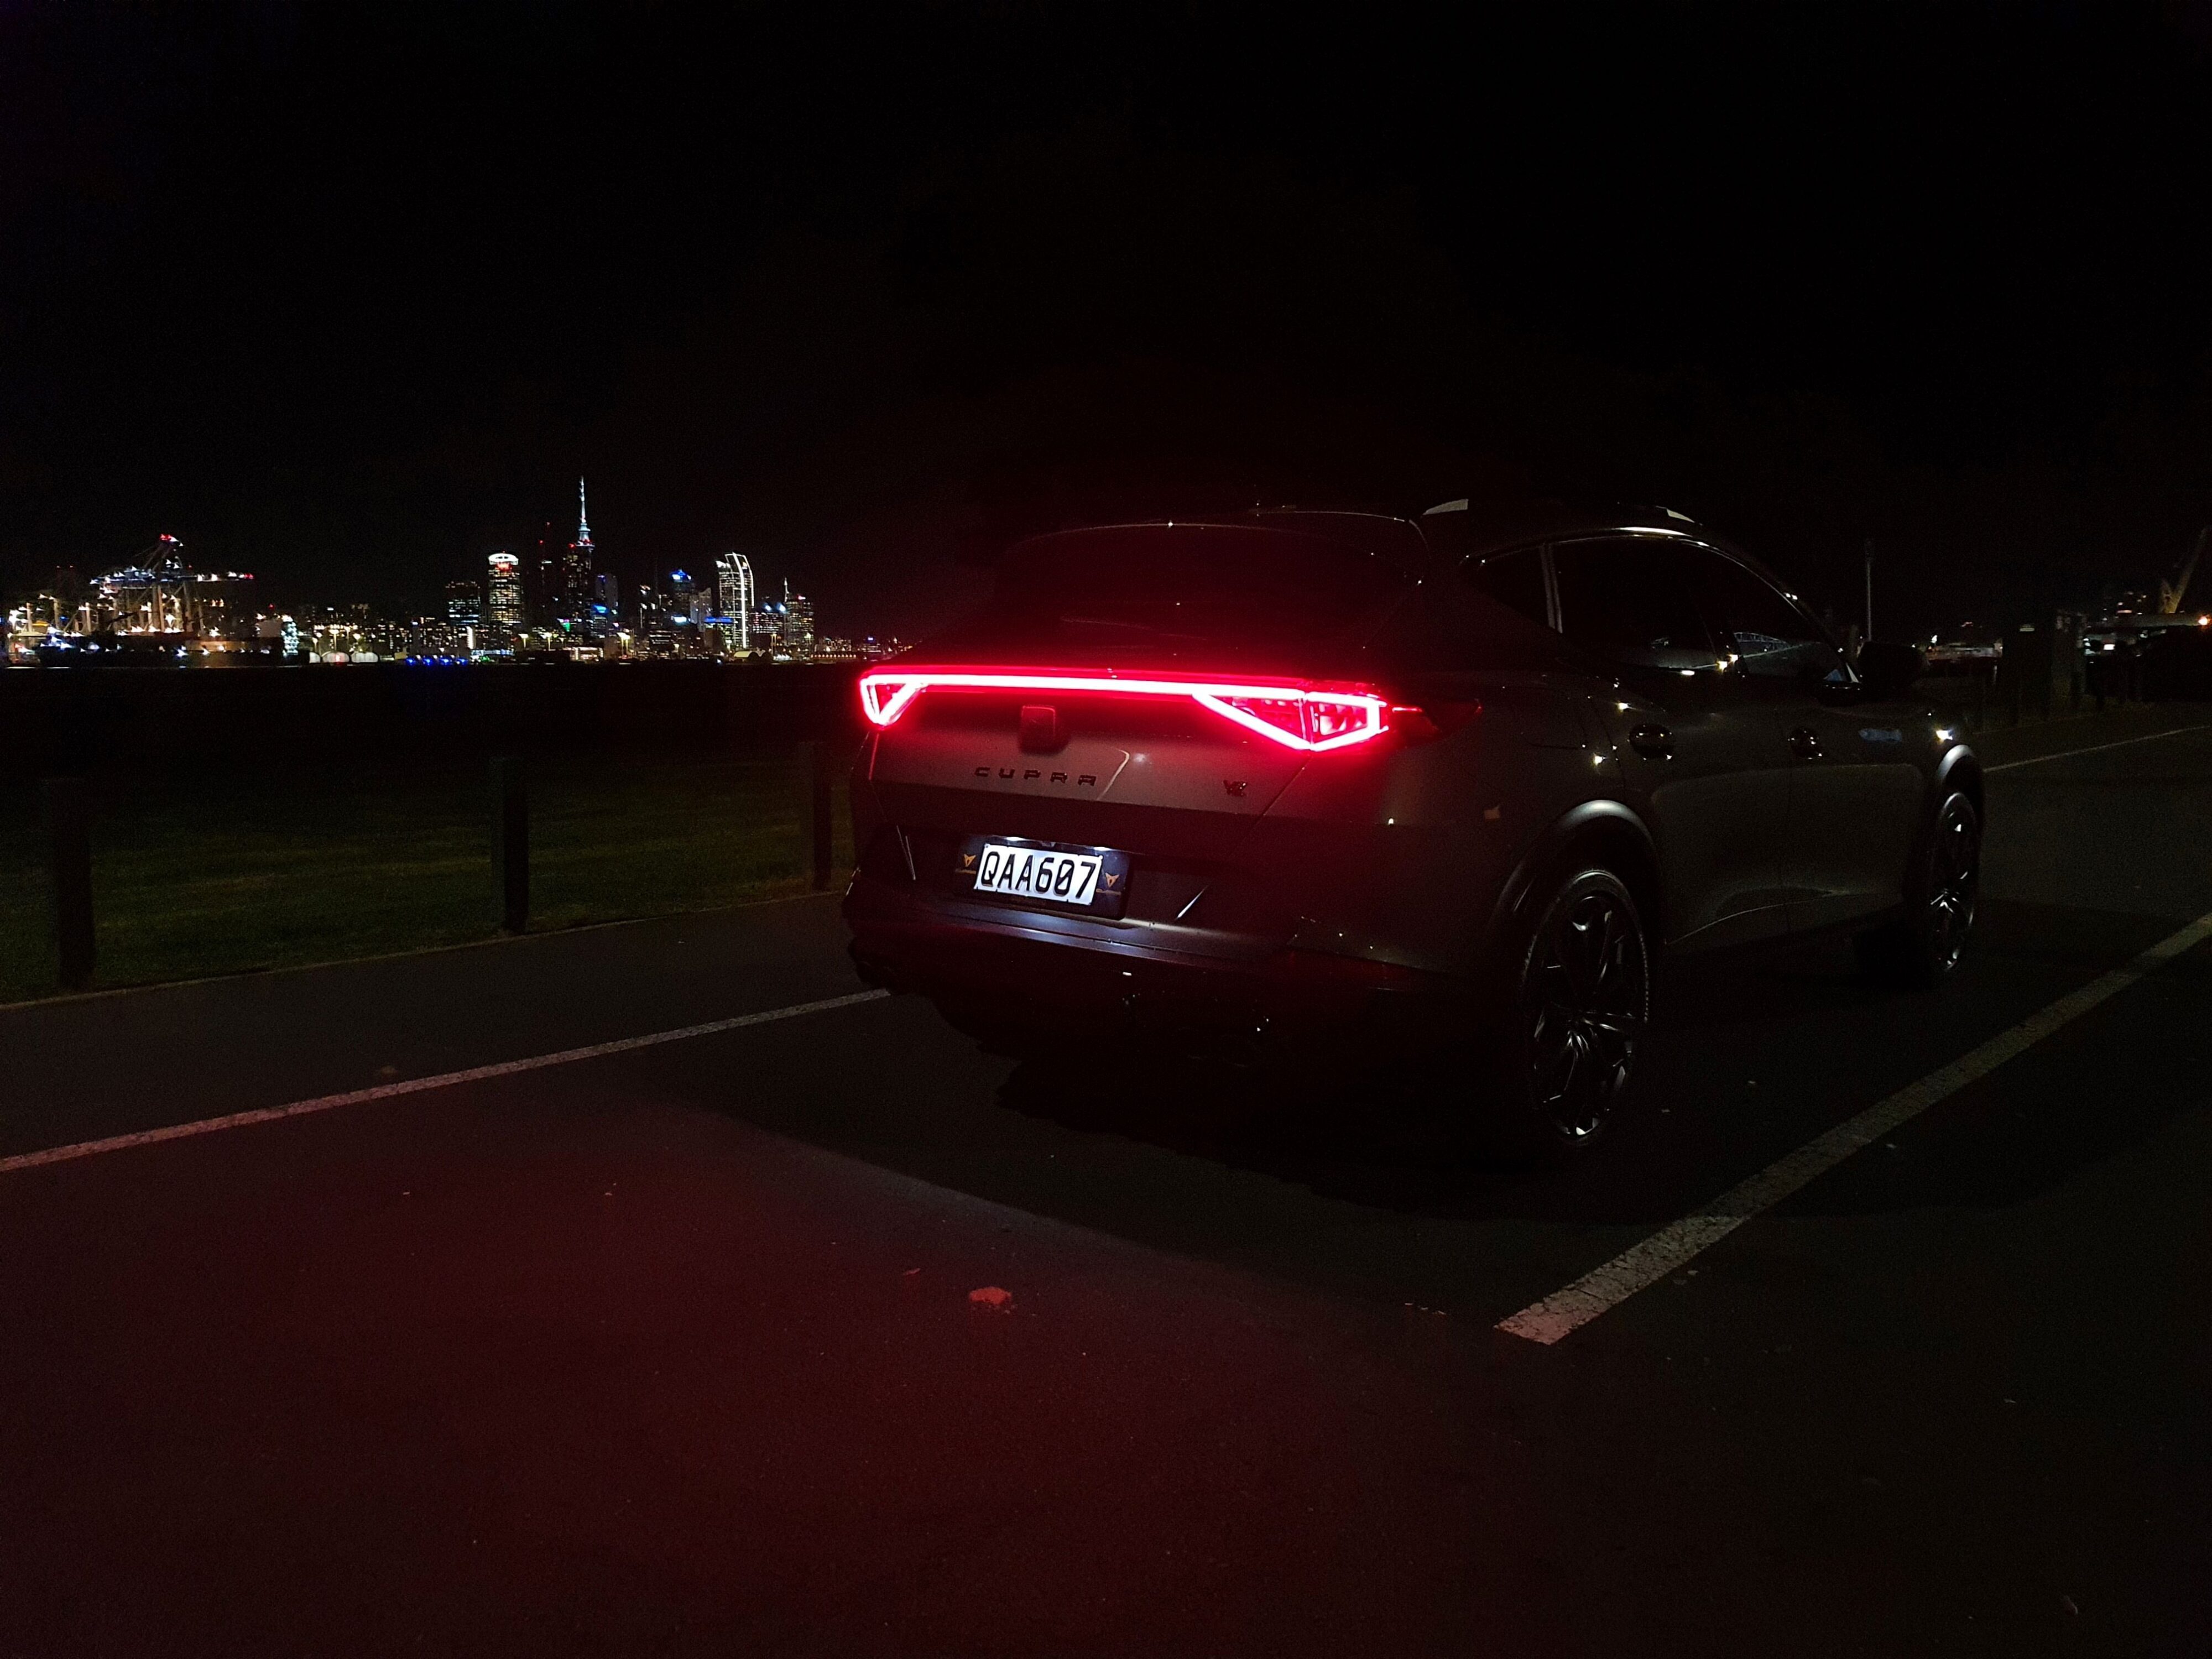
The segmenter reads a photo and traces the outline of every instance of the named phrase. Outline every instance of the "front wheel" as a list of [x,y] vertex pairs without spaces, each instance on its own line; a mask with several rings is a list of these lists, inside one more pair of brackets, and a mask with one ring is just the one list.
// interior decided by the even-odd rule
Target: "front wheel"
[[1918,989],[1931,987],[1951,976],[1961,961],[1977,916],[1982,833],[1979,815],[1969,796],[1954,791],[1943,798],[1925,841],[1917,850],[1905,886],[1905,910],[1896,921],[1856,941],[1863,965],[1880,978]]
[[1540,910],[1520,956],[1510,1028],[1496,1032],[1493,1064],[1498,1126],[1508,1151],[1524,1158],[1555,1164],[1578,1158],[1597,1142],[1624,1103],[1650,1018],[1650,957],[1641,914],[1627,886],[1608,870],[1590,867],[1566,877]]

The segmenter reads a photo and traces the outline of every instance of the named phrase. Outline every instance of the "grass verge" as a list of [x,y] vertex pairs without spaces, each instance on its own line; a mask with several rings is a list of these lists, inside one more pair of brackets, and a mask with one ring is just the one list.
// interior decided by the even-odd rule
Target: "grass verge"
[[[368,769],[313,767],[232,770],[179,779],[98,779],[93,846],[98,989],[466,943],[496,933],[491,876],[492,799],[483,768],[443,764]],[[532,763],[530,775],[533,932],[716,906],[805,890],[800,781],[788,759],[677,759],[583,757]],[[56,994],[50,888],[35,782],[16,777],[0,786],[0,1002]],[[834,803],[837,866],[850,866],[849,829],[842,780]]]

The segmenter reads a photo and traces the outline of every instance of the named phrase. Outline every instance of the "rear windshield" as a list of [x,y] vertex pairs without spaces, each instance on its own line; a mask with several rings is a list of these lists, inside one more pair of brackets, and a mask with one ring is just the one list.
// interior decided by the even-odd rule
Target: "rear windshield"
[[1018,543],[1000,559],[993,599],[970,623],[933,644],[937,651],[1015,653],[1031,661],[1279,664],[1285,669],[1307,672],[1359,647],[1413,581],[1410,574],[1386,557],[1329,538],[1272,527],[1206,525],[1161,525],[1058,532]]

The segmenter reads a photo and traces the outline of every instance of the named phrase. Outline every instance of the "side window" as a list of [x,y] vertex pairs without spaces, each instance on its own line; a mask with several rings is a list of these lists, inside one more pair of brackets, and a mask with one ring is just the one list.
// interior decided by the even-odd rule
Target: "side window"
[[[1561,666],[1565,653],[1559,635],[1540,621],[1534,622],[1462,580],[1425,581],[1401,605],[1366,647],[1377,667],[1395,672],[1424,672],[1492,669],[1552,670]],[[1540,560],[1537,561],[1538,580],[1541,580]]]
[[1810,667],[1838,678],[1842,674],[1839,655],[1819,627],[1759,575],[1719,553],[1698,548],[1692,552],[1698,601],[1722,649],[1740,672],[1760,678],[1795,678]]
[[1571,641],[1598,657],[1623,665],[1679,670],[1713,669],[1720,659],[1692,594],[1682,546],[1668,538],[1614,537],[1560,544],[1553,549],[1562,631]]
[[1540,625],[1550,626],[1550,613],[1540,550],[1532,548],[1499,554],[1468,562],[1466,576],[1473,586]]

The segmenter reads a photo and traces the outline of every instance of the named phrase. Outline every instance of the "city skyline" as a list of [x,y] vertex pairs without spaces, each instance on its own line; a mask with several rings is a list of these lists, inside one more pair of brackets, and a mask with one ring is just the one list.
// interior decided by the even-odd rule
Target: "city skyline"
[[11,663],[87,661],[124,656],[134,661],[260,656],[328,662],[401,660],[474,661],[553,655],[575,659],[712,658],[787,662],[874,660],[896,647],[870,634],[819,634],[812,599],[782,576],[781,600],[758,599],[752,556],[732,549],[713,556],[704,583],[681,563],[654,569],[632,585],[600,564],[600,550],[590,527],[587,477],[578,477],[576,533],[556,553],[542,539],[535,562],[512,545],[493,546],[479,556],[475,574],[447,580],[437,605],[390,612],[362,600],[285,602],[259,587],[252,574],[194,570],[178,537],[164,532],[131,562],[82,579],[71,566],[58,566],[47,583],[27,595],[0,594],[0,657]]

